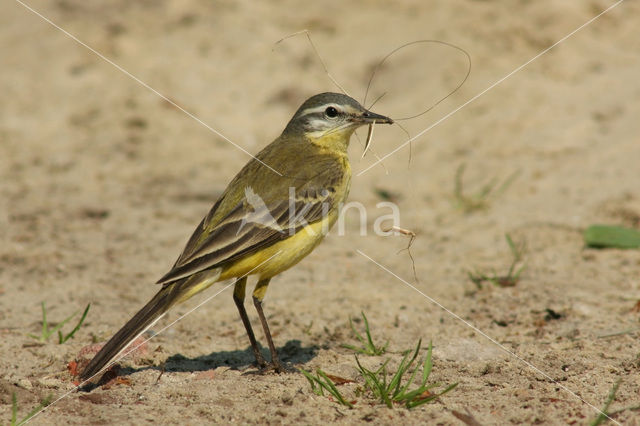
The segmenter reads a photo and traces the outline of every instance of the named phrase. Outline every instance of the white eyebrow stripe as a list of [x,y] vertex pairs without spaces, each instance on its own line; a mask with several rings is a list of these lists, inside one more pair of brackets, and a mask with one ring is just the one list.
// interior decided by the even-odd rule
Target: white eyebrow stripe
[[339,107],[338,105],[331,103],[329,103],[316,107],[304,109],[299,116],[300,117],[318,112],[324,112],[325,109],[330,106]]
[[305,116],[311,114],[320,112],[324,112],[328,107],[332,106],[351,115],[360,113],[360,110],[349,105],[341,105],[334,103],[329,103],[316,107],[308,108],[302,111],[298,116],[299,117]]

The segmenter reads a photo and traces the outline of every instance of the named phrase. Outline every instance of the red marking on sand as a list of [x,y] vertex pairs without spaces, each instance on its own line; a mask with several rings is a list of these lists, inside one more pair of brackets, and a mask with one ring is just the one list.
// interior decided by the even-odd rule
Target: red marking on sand
[[[118,368],[114,373],[116,376],[112,378],[106,383],[103,384],[102,387],[103,390],[107,390],[116,385],[122,385],[131,386],[132,384],[130,378],[126,377],[117,376],[117,374],[118,374],[120,369]],[[103,375],[103,378],[106,376],[106,372],[104,377]],[[103,380],[103,379],[102,380],[101,378],[101,383]]]
[[344,378],[334,375],[330,374],[326,374],[327,377],[333,381],[335,385],[340,385],[348,383],[354,383],[354,381],[349,379]]
[[426,399],[431,397],[435,395],[428,390],[426,390],[415,399],[419,400]]
[[[89,345],[80,349],[74,360],[70,361],[67,365],[67,369],[72,377],[77,377],[86,367],[90,361],[103,347],[105,343],[98,343]],[[135,362],[139,362],[147,356],[149,352],[148,345],[143,337],[138,337],[127,349],[128,354],[122,359],[130,359]],[[120,365],[113,364],[102,376],[98,384],[107,386],[115,383],[111,382],[116,378],[120,369]],[[116,383],[114,384],[129,384],[131,383]],[[136,348],[133,352],[130,348]],[[80,384],[74,381],[73,384]]]
[[77,361],[73,360],[74,361],[70,361],[67,365],[67,368],[72,376],[76,377],[79,373],[77,368],[78,364]]

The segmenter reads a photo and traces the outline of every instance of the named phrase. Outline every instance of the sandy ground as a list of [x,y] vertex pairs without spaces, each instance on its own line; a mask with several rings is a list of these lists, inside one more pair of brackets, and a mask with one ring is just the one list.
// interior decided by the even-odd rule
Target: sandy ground
[[[376,166],[354,179],[350,199],[368,207],[367,236],[360,236],[356,214],[350,215],[345,236],[332,235],[297,267],[273,280],[265,307],[282,357],[293,367],[324,371],[360,382],[340,387],[344,394],[357,401],[353,410],[313,393],[302,374],[252,375],[252,354],[228,289],[149,342],[142,357],[124,362],[121,383],[87,393],[72,392],[35,418],[33,424],[250,423],[419,423],[460,424],[453,412],[467,413],[482,424],[584,424],[595,417],[615,382],[621,380],[612,411],[640,403],[639,312],[632,309],[640,297],[640,251],[584,249],[580,230],[595,222],[640,226],[640,39],[637,32],[640,4],[628,0],[416,140],[411,153],[405,148]],[[17,393],[20,419],[46,395],[58,398],[74,388],[66,366],[86,344],[107,340],[157,289],[152,283],[167,271],[201,218],[248,156],[20,5],[6,0],[0,7],[0,367],[0,420],[9,421],[11,393]],[[99,2],[37,0],[31,6],[252,153],[276,137],[299,104],[309,95],[335,89],[304,37],[273,46],[279,38],[307,27],[331,72],[351,95],[362,99],[371,70],[386,53],[405,42],[427,38],[452,42],[466,49],[474,60],[471,76],[461,89],[424,116],[401,123],[411,135],[417,134],[612,4],[608,1],[570,2],[425,1],[388,2],[265,2],[125,1]],[[459,386],[439,401],[410,411],[402,407],[391,409],[355,392],[361,384],[352,353],[340,345],[354,342],[347,319],[366,311],[375,339],[389,342],[389,355],[362,359],[373,368],[421,339],[434,341],[432,380]],[[449,92],[465,73],[464,56],[440,45],[419,45],[394,56],[375,81],[374,94],[389,93],[372,109],[395,118],[422,110]],[[467,270],[506,271],[511,260],[504,233],[526,244],[523,278],[513,287],[476,286],[468,279]],[[415,282],[404,238],[371,235],[375,218],[389,211],[376,207],[383,189],[401,209],[401,225],[418,233],[412,249],[419,282]],[[92,303],[86,323],[66,344],[39,344],[26,334],[40,332],[42,301],[46,302],[50,321],[56,322]],[[464,191],[471,196],[494,178],[502,181],[517,172],[509,188],[488,198],[486,208],[465,213],[453,203],[455,173],[465,163]],[[374,150],[382,156],[400,145],[407,136],[396,126],[375,131]],[[224,286],[220,286],[176,309],[154,329],[159,330]],[[351,147],[355,173],[374,163],[372,154],[360,161],[361,146],[355,140]],[[640,412],[627,410],[614,417],[623,424],[640,424]],[[454,317],[408,286],[401,278],[460,317]],[[383,265],[401,280],[357,253],[357,249]]]

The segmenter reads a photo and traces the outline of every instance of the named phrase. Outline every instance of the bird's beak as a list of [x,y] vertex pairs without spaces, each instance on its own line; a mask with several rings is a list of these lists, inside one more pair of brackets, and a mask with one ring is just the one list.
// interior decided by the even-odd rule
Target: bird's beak
[[371,142],[373,134],[374,126],[376,123],[389,124],[393,124],[393,120],[391,118],[378,114],[365,110],[359,118],[359,122],[363,124],[368,124],[369,128],[367,137],[362,157],[363,159],[366,154]]
[[376,123],[387,124],[393,124],[393,120],[391,118],[365,110],[359,117],[360,121],[364,124]]

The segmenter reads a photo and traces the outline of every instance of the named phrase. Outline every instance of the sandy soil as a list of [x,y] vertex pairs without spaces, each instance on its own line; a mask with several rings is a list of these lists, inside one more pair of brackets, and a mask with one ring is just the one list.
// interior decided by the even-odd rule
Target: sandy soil
[[[411,153],[405,148],[376,166],[354,179],[350,199],[368,206],[368,228],[371,232],[383,189],[401,208],[401,225],[418,233],[412,249],[419,282],[414,280],[405,237],[360,236],[356,214],[349,216],[346,236],[331,235],[307,260],[272,282],[265,307],[282,356],[292,367],[323,370],[358,382],[340,387],[356,404],[352,410],[313,393],[302,374],[255,375],[249,346],[228,289],[149,342],[146,353],[125,363],[121,382],[86,393],[72,392],[35,418],[33,424],[250,423],[460,423],[453,413],[467,413],[482,424],[515,423],[584,424],[595,417],[616,380],[621,382],[612,411],[640,403],[639,317],[633,307],[640,298],[640,251],[584,249],[580,230],[595,222],[638,226],[640,214],[640,39],[637,32],[640,4],[628,0],[416,140]],[[106,340],[157,290],[152,283],[167,271],[198,222],[248,156],[20,5],[9,0],[0,6],[0,236],[0,420],[9,421],[11,393],[17,393],[21,418],[47,394],[58,398],[74,388],[66,366],[85,345]],[[606,1],[573,2],[409,1],[390,6],[387,2],[263,2],[127,1],[97,2],[37,0],[28,4],[252,153],[277,136],[302,99],[334,88],[304,37],[273,46],[279,38],[307,27],[332,73],[351,94],[361,100],[373,66],[390,50],[409,41],[428,38],[457,43],[473,56],[473,71],[463,88],[425,115],[402,123],[411,135],[417,134],[612,4]],[[389,355],[362,359],[372,368],[422,339],[434,341],[433,381],[459,386],[439,401],[410,411],[398,406],[392,410],[354,392],[360,386],[352,353],[340,345],[354,342],[347,320],[366,311],[374,337],[389,342]],[[373,109],[396,118],[418,112],[446,94],[466,72],[464,58],[454,50],[424,44],[395,55],[376,80],[373,94],[389,92]],[[468,279],[467,270],[506,271],[511,259],[504,233],[526,243],[525,271],[516,286],[504,288],[486,284],[480,290]],[[85,326],[66,344],[38,344],[27,333],[39,333],[42,301],[54,323],[92,303]],[[490,196],[486,208],[465,213],[453,203],[455,173],[465,163],[465,194],[475,194],[490,180],[518,175],[504,192]],[[377,128],[373,148],[382,156],[407,139],[399,127]],[[176,309],[156,327],[156,332],[214,293],[215,289]],[[456,318],[359,253],[358,249],[460,317]],[[354,140],[352,154],[355,173],[374,163],[372,154],[360,161],[361,146]],[[640,412],[627,410],[614,417],[623,424],[640,424]]]

